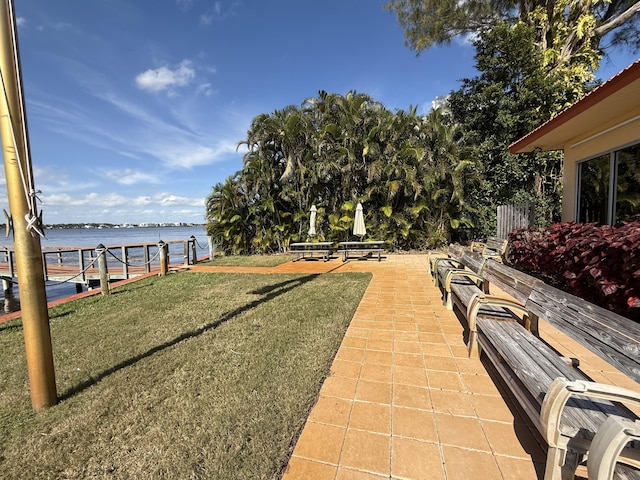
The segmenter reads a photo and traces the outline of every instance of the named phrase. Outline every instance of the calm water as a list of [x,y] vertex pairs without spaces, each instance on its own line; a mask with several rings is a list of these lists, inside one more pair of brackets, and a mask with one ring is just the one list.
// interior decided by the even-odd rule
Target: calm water
[[[193,227],[159,227],[137,228],[110,228],[54,229],[46,230],[46,238],[41,239],[41,245],[44,250],[53,247],[93,247],[102,244],[108,247],[125,244],[156,243],[161,240],[166,242],[173,240],[187,240],[193,235],[196,239],[197,252],[198,258],[209,254],[206,232],[202,226]],[[48,281],[47,290],[47,297],[49,301],[65,297],[76,293],[76,286],[72,283],[54,284]],[[0,235],[0,246],[13,246],[13,238]],[[14,289],[14,296],[20,296],[16,285]],[[0,288],[0,299],[4,298]],[[4,312],[0,308],[0,315]],[[175,263],[172,257],[170,262]]]
[[[145,243],[174,240],[187,240],[191,235],[195,236],[199,244],[206,248],[207,244],[206,233],[203,226],[193,227],[160,227],[138,228],[111,228],[49,229],[45,230],[46,237],[41,240],[42,248],[62,246],[96,246],[100,244],[107,246],[118,245],[130,243]],[[0,238],[0,246],[12,245],[12,238],[5,238],[3,234]]]

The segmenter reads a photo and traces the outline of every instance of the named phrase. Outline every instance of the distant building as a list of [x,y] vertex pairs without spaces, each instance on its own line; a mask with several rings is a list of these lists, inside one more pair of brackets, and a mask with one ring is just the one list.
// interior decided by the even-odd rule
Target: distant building
[[545,151],[564,150],[562,214],[562,221],[596,222],[607,224],[614,224],[627,219],[640,212],[640,92],[640,59],[544,124],[512,144],[508,149],[513,153],[527,153]]

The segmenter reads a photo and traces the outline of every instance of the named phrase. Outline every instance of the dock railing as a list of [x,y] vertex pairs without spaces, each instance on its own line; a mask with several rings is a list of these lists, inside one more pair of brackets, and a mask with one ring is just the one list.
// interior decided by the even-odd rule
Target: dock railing
[[[88,285],[101,279],[98,265],[98,253],[96,249],[100,246],[92,247],[86,246],[72,247],[56,246],[58,247],[43,247],[42,252],[45,280],[53,281],[79,283]],[[104,247],[106,251],[107,265],[110,280],[121,280],[160,270],[160,248],[159,243],[140,243]],[[186,240],[171,240],[163,243],[167,246],[167,260],[170,267],[185,266],[197,263],[197,241],[194,236]],[[0,248],[0,277],[11,278],[17,277],[14,248],[5,246]]]

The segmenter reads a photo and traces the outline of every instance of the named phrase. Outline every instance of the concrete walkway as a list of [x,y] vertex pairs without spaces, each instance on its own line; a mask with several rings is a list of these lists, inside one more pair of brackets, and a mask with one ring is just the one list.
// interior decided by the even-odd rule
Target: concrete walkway
[[[498,380],[492,379],[482,361],[467,358],[464,327],[455,314],[443,308],[440,293],[427,273],[427,255],[388,255],[381,263],[375,260],[342,262],[338,259],[327,262],[315,261],[288,262],[277,267],[249,270],[276,273],[372,272],[373,276],[340,347],[319,396],[293,452],[282,480],[334,480],[431,479],[466,480],[472,478],[490,479],[531,480],[542,478],[546,453],[539,439]],[[570,356],[578,357],[594,379],[637,389],[637,384],[553,329],[541,324],[542,336]],[[234,267],[197,266],[200,271],[242,271]]]

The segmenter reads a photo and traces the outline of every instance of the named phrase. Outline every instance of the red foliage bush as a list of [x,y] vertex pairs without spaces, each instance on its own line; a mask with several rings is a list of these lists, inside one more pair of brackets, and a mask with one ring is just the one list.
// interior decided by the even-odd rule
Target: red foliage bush
[[515,230],[509,237],[509,245],[506,256],[508,263],[522,271],[542,278],[549,283],[572,294],[634,320],[640,321],[640,215],[630,221],[614,226],[605,226],[592,223],[585,224],[570,222],[555,224],[544,230],[533,228]]

